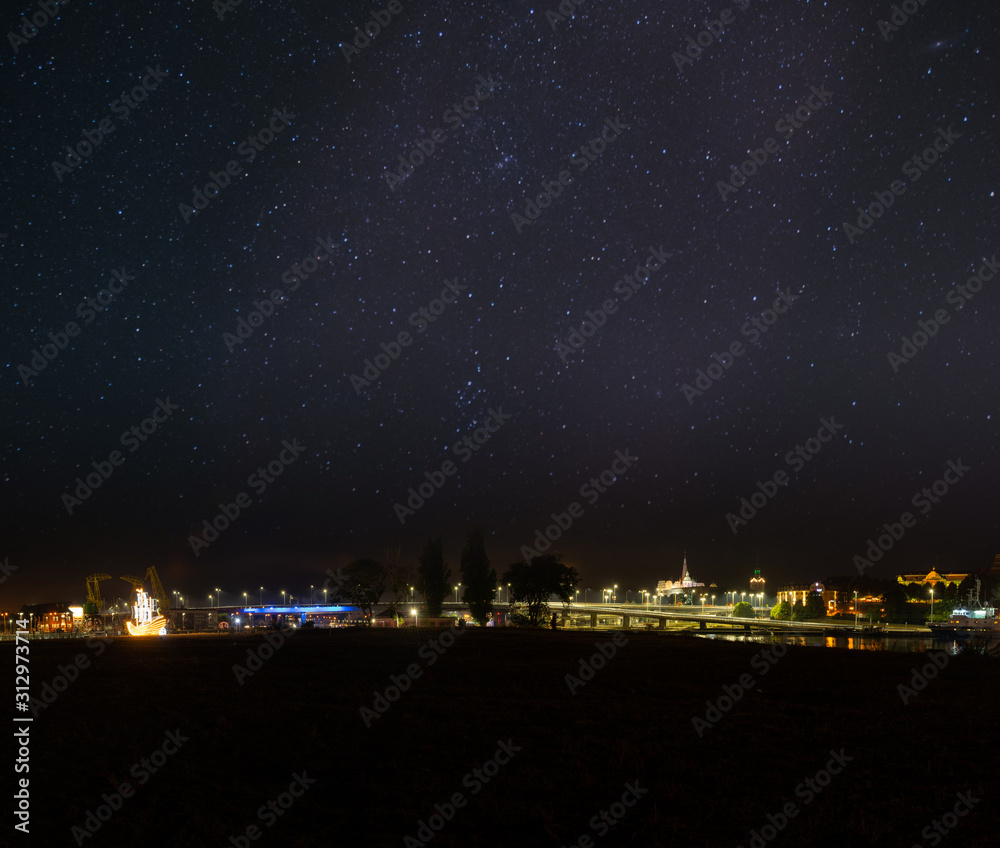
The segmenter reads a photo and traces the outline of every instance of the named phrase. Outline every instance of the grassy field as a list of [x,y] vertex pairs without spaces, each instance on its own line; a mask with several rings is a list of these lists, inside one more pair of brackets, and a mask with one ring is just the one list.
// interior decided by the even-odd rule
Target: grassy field
[[[112,639],[102,651],[82,640],[32,642],[32,694],[83,653],[91,662],[33,721],[31,741],[32,836],[6,831],[15,845],[77,845],[71,832],[127,781],[132,795],[82,844],[120,846],[340,845],[541,846],[934,845],[920,833],[953,809],[961,791],[980,799],[940,841],[949,846],[997,845],[996,753],[1000,720],[1000,661],[981,657],[957,656],[904,705],[896,686],[911,683],[912,669],[928,662],[927,655],[792,647],[779,658],[764,644],[717,643],[679,635],[633,632],[592,675],[580,670],[612,633],[471,629],[444,648],[439,630],[324,631],[294,635],[258,663],[261,635]],[[723,697],[725,686],[740,699],[706,723],[706,701]],[[752,833],[786,815],[787,824],[773,839],[752,841]],[[392,703],[375,701],[392,684],[390,674],[410,682]],[[439,811],[452,815],[418,841],[418,827]],[[821,786],[832,751],[840,754],[838,773]],[[571,694],[567,673],[583,681]]]

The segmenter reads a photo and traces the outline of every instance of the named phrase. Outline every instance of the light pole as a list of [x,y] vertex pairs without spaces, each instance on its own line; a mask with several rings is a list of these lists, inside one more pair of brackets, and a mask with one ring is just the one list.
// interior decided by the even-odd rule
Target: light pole
[[285,606],[285,600],[286,592],[285,590],[281,590],[282,600],[282,605]]
[[211,606],[215,606],[214,599],[213,595],[211,593],[209,596]]
[[741,592],[741,603],[744,602],[745,598],[745,597],[747,593],[743,592],[742,594]]
[[702,610],[703,616],[704,614],[706,597],[707,596],[703,594],[701,598]]
[[576,590],[575,595],[575,602],[578,603],[579,591],[580,590]]
[[260,591],[260,606],[263,607],[262,596],[263,587],[261,586],[259,587]]
[[216,589],[216,604],[217,608],[221,606],[221,595],[220,590],[217,586]]
[[930,590],[931,602],[931,620],[933,620],[933,616],[934,594],[934,590],[933,586]]
[[455,586],[455,599],[456,605],[458,602],[458,591],[461,585],[462,585],[460,582],[459,584]]
[[248,605],[248,593],[244,591],[243,593],[244,601],[245,606]]
[[714,606],[714,601],[715,595],[712,595],[711,597],[712,603],[713,608]]
[[854,597],[855,619],[855,630],[858,626],[858,613],[859,615],[858,606],[858,595],[857,591],[854,591]]
[[411,596],[411,603],[415,602],[414,601],[414,586],[410,586]]
[[314,603],[314,588],[313,584],[310,584],[310,603]]
[[416,628],[417,624],[417,610],[414,606],[411,610],[411,612],[414,618],[414,625]]
[[613,588],[614,590],[612,594],[611,599],[613,602],[616,601],[617,597],[617,584],[613,584]]

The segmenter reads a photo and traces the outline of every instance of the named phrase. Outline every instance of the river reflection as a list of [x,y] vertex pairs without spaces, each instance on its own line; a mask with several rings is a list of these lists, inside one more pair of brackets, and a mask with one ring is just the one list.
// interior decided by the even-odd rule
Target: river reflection
[[746,642],[766,644],[779,641],[785,644],[813,647],[829,647],[871,651],[892,651],[904,653],[942,650],[953,655],[960,653],[962,649],[962,642],[954,639],[942,639],[934,638],[929,635],[909,637],[881,637],[877,638],[850,635],[838,636],[810,635],[791,635],[777,634],[773,637],[741,634],[707,634],[695,633],[701,638],[739,642]]

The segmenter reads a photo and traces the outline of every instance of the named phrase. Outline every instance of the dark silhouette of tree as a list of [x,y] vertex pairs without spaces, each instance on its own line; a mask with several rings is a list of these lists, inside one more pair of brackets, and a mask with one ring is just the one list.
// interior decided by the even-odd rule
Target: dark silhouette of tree
[[362,610],[365,626],[372,626],[373,606],[378,603],[385,590],[387,575],[387,566],[383,563],[373,559],[363,558],[352,561],[344,570],[344,583],[337,588],[337,594]]
[[826,617],[826,608],[821,593],[817,592],[810,592],[806,600],[805,607],[805,619],[817,619]]
[[547,554],[534,557],[529,561],[522,560],[511,564],[501,580],[510,584],[511,602],[523,602],[527,608],[527,618],[530,626],[537,626],[549,613],[548,601],[553,595],[558,597],[564,604],[568,604],[580,580],[576,569],[563,563],[560,554]]
[[405,606],[405,602],[408,596],[410,586],[414,585],[415,575],[415,570],[412,564],[402,560],[400,546],[398,542],[388,546],[386,550],[386,579],[391,597],[389,608],[390,614],[398,620],[400,616],[400,608]]
[[461,565],[462,581],[464,588],[462,599],[468,604],[472,617],[483,626],[491,616],[494,608],[493,603],[496,594],[497,574],[491,566],[485,548],[482,527],[473,527],[468,532],[466,542],[461,555]]
[[442,612],[442,605],[449,588],[449,582],[451,578],[451,572],[444,562],[442,536],[438,535],[429,537],[419,558],[418,573],[418,583],[419,589],[424,598],[428,617],[440,617]]

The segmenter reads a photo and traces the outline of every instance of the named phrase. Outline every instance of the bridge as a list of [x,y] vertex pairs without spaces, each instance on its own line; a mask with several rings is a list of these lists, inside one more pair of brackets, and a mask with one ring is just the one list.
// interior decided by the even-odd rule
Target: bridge
[[[812,631],[822,634],[825,630],[840,629],[850,632],[856,630],[854,622],[834,622],[784,621],[771,619],[767,616],[759,618],[735,618],[730,615],[731,607],[709,607],[695,611],[689,606],[679,606],[659,607],[654,605],[581,603],[574,602],[564,605],[556,601],[549,606],[552,611],[564,613],[568,617],[589,615],[591,627],[597,627],[599,618],[618,617],[622,628],[627,629],[640,620],[656,620],[660,629],[665,629],[669,621],[696,623],[699,630],[707,630],[709,624],[717,627],[750,630],[754,629]],[[466,604],[447,602],[443,606],[454,608],[466,608]]]

